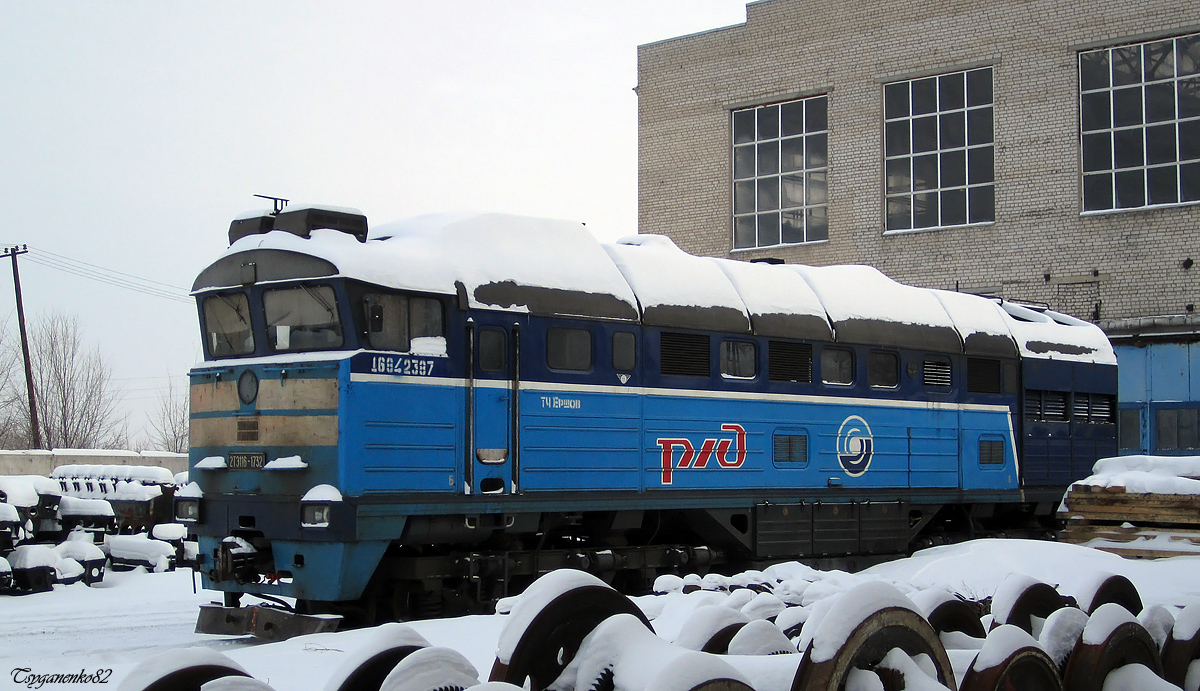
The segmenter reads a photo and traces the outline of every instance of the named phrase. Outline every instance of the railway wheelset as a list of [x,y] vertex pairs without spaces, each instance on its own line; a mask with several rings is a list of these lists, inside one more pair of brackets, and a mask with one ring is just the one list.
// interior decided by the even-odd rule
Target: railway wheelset
[[[789,592],[766,579],[736,587],[727,594],[731,601],[761,603],[741,610],[721,604],[695,606],[671,641],[656,634],[653,623],[635,602],[583,571],[559,570],[542,577],[514,601],[487,679],[458,651],[432,646],[405,623],[379,626],[369,644],[347,656],[325,685],[326,691],[496,691],[516,689],[567,691],[808,691],[947,689],[963,691],[1085,691],[1116,687],[1144,690],[1195,688],[1200,656],[1200,608],[1192,606],[1176,616],[1162,606],[1143,607],[1137,589],[1122,575],[1101,575],[1077,598],[1060,594],[1053,586],[1019,575],[1009,576],[989,602],[968,601],[939,590],[918,591],[911,598],[885,581],[867,581],[803,606],[788,605]],[[145,662],[123,686],[131,691],[271,689],[227,658],[209,650],[191,664]]]

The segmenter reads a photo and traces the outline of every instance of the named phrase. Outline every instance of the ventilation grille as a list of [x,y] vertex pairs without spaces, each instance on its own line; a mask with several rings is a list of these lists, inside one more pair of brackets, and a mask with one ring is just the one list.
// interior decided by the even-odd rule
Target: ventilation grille
[[1004,442],[1001,440],[991,440],[981,439],[979,442],[979,463],[982,465],[1004,465]]
[[999,360],[975,358],[968,358],[967,365],[967,389],[969,393],[1002,394],[1001,381],[1001,366]]
[[710,377],[710,338],[706,335],[662,332],[660,343],[660,352],[661,374],[666,375]]
[[1071,414],[1073,421],[1077,423],[1104,424],[1113,424],[1115,419],[1114,415],[1115,401],[1110,395],[1080,393],[1073,394]]
[[923,371],[923,382],[925,386],[936,387],[950,387],[951,383],[951,370],[949,362],[943,361],[932,361],[928,360],[924,362]]
[[807,441],[807,435],[774,435],[773,441],[774,449],[774,463],[807,463],[808,458]]
[[812,383],[812,344],[777,341],[770,341],[768,345],[768,373],[770,381],[777,381],[807,383]]
[[255,442],[259,441],[259,419],[256,417],[252,418],[241,418],[237,419],[237,442]]

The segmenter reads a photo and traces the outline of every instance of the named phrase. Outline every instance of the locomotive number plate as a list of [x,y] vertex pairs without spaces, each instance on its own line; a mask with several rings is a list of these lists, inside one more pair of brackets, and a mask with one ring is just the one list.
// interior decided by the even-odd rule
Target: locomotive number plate
[[266,454],[263,452],[235,452],[229,454],[227,464],[229,469],[261,469],[265,466],[266,460]]

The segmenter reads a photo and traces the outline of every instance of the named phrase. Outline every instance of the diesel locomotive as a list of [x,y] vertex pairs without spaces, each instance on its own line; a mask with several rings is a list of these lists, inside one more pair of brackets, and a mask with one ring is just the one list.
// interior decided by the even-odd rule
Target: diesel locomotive
[[292,599],[297,613],[337,613],[359,623],[478,610],[555,567],[582,568],[631,591],[647,587],[658,573],[745,569],[784,558],[854,568],[940,542],[991,534],[1045,534],[1068,483],[1087,475],[1095,459],[1116,454],[1116,359],[1098,327],[1040,306],[903,285],[866,266],[810,267],[691,256],[663,236],[637,235],[602,244],[580,223],[496,214],[435,215],[368,228],[366,217],[351,208],[307,207],[243,216],[230,224],[230,246],[193,283],[206,358],[191,371],[190,485],[176,495],[176,514],[198,537],[203,586],[226,592],[225,610],[234,611],[242,594]]

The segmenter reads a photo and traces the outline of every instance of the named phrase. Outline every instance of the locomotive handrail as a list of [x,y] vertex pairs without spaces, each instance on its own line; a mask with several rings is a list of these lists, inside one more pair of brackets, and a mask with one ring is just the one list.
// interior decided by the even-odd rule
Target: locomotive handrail
[[513,494],[519,494],[519,445],[520,433],[519,410],[520,370],[520,327],[519,323],[514,322],[512,329],[513,353],[513,373],[511,389],[511,424],[512,428],[510,457],[511,461],[510,469],[511,477],[510,481]]
[[464,478],[465,494],[472,494],[473,482],[473,471],[475,454],[474,441],[474,328],[473,319],[468,317],[466,331],[466,348],[467,352],[466,363],[465,393],[466,403],[466,416],[464,421],[465,437]]

